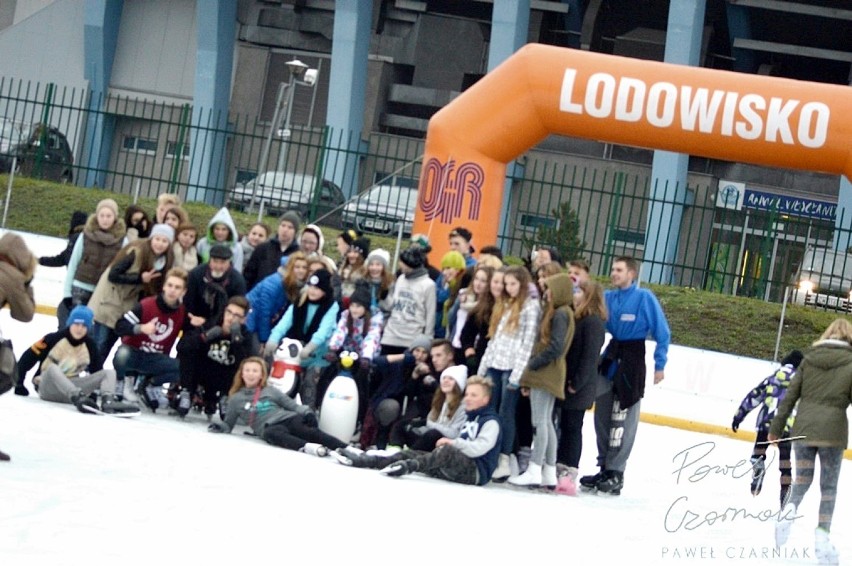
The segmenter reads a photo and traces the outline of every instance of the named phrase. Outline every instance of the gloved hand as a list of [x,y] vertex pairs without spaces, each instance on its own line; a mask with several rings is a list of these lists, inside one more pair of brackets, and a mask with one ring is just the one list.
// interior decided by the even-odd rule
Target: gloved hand
[[364,357],[360,357],[362,358],[359,358],[358,362],[362,371],[369,372],[369,371],[371,367],[371,359]]
[[205,339],[207,342],[211,342],[217,340],[223,335],[223,331],[222,327],[217,325],[211,328],[204,333]]
[[223,424],[219,423],[213,423],[208,426],[208,432],[213,433],[223,433],[225,432],[225,428]]
[[316,416],[313,411],[310,410],[303,414],[302,419],[302,423],[309,427],[314,428],[318,427],[318,421]]
[[269,340],[266,344],[264,348],[263,355],[264,358],[271,358],[274,354],[277,349],[278,345],[275,341]]
[[325,360],[331,363],[337,362],[339,358],[337,357],[339,356],[338,352],[333,350],[329,350],[324,356]]
[[731,427],[733,432],[736,434],[741,423],[741,419],[739,419],[736,415],[733,419]]
[[310,357],[317,348],[316,344],[312,342],[308,342],[302,349],[299,355],[301,360],[305,360]]
[[229,333],[231,338],[231,342],[239,344],[243,340],[243,336],[241,331],[241,327],[240,323],[236,322],[229,327]]

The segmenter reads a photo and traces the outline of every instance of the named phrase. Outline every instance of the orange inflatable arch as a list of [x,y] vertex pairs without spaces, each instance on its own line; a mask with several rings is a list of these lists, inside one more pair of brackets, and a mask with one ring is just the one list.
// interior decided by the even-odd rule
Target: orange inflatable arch
[[496,242],[507,164],[552,133],[733,161],[840,174],[852,180],[852,91],[849,87],[744,74],[634,59],[529,43],[432,117],[428,127],[413,232],[429,234],[435,261],[448,250],[448,234],[455,225],[470,228],[478,245]]

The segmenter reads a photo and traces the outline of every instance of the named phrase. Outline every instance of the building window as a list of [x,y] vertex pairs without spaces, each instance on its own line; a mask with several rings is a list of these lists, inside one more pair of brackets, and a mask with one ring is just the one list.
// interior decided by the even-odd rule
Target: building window
[[[172,141],[167,142],[166,155],[169,158],[175,158],[178,152],[178,142]],[[182,143],[182,154],[181,158],[185,160],[189,159],[190,153],[190,147],[188,143]]]
[[148,154],[155,155],[157,150],[157,140],[155,139],[144,138],[136,136],[124,136],[122,148],[126,151],[130,151]]
[[557,223],[556,219],[550,217],[526,213],[522,213],[520,217],[520,226],[524,229],[536,230],[540,227],[556,227]]

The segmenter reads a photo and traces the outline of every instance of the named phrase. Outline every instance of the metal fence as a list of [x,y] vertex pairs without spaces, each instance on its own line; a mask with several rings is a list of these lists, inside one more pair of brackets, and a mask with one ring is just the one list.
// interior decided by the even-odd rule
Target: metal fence
[[[292,125],[285,130],[256,116],[232,114],[226,118],[190,106],[187,101],[153,101],[116,97],[98,98],[90,92],[0,78],[0,150],[7,152],[17,143],[29,146],[19,162],[20,173],[151,198],[164,191],[180,194],[181,198],[246,209],[288,207],[297,202],[308,219],[323,217],[324,224],[336,228],[347,225],[387,235],[410,234],[424,142],[418,139],[380,133],[343,132]],[[655,187],[648,168],[605,160],[586,159],[532,149],[521,166],[510,168],[511,187],[497,244],[508,254],[525,258],[534,245],[557,245],[566,260],[579,256],[590,263],[595,274],[605,275],[614,256],[631,255],[643,260],[647,245],[670,248],[670,259],[659,265],[671,284],[774,301],[782,300],[795,282],[794,275],[814,254],[808,250],[850,241],[849,220],[837,222],[846,229],[836,230],[831,205],[797,208],[771,194],[759,202],[721,201],[718,180],[705,176],[690,180],[685,186],[658,181]],[[843,279],[849,257],[844,252],[820,268]],[[849,284],[844,282],[828,293],[847,300],[837,308],[848,309]],[[649,210],[670,222],[648,229]],[[63,140],[67,140],[68,174],[56,163],[62,160]],[[349,195],[372,189],[354,205],[345,206]]]

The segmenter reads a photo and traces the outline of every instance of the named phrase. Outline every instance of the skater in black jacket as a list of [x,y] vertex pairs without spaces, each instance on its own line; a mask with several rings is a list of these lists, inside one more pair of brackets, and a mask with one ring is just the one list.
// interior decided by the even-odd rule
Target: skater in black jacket
[[181,390],[178,396],[177,410],[180,416],[186,416],[199,390],[199,385],[203,390],[203,407],[209,421],[218,408],[222,417],[227,401],[227,392],[231,385],[236,369],[242,361],[254,353],[258,348],[255,336],[248,332],[244,324],[249,308],[249,301],[244,296],[234,296],[229,299],[219,319],[201,327],[187,331],[177,345],[177,353],[180,369],[180,382]]

